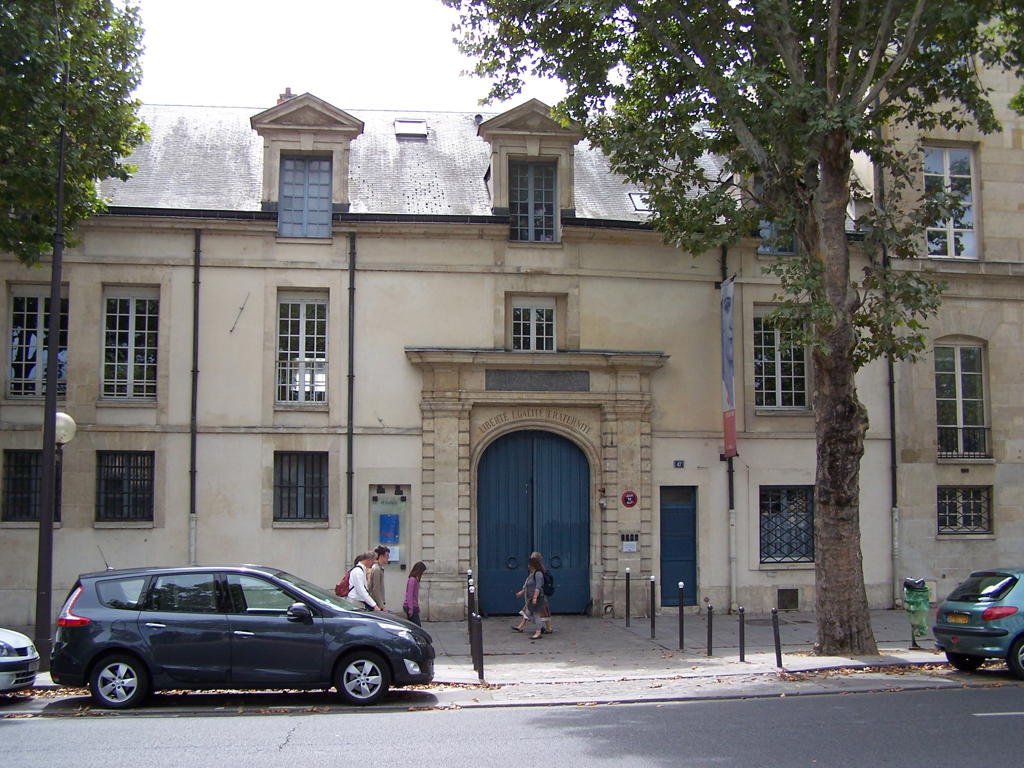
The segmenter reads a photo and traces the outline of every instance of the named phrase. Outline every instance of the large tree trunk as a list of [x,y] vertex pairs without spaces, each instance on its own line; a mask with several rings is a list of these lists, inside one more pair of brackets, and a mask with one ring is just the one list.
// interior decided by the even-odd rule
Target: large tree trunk
[[813,214],[817,252],[823,261],[823,289],[832,314],[825,345],[814,350],[814,405],[817,447],[814,528],[816,574],[817,653],[824,655],[877,655],[864,584],[859,517],[859,472],[868,420],[866,409],[858,399],[855,385],[857,332],[852,319],[860,298],[850,280],[849,250],[845,229],[845,213],[849,198],[850,144],[846,136],[839,132],[827,138],[820,152],[819,181],[813,197]]
[[817,462],[814,519],[817,633],[816,652],[822,655],[876,655],[877,648],[871,627],[863,574],[859,517],[859,472],[868,420],[866,410],[857,398],[852,361],[847,340],[852,328],[836,328],[829,340],[829,355],[814,354],[814,401],[817,443]]

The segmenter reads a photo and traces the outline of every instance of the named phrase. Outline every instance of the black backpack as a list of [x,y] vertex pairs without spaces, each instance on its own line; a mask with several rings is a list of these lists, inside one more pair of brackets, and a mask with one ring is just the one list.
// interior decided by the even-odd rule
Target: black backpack
[[542,591],[545,596],[551,596],[555,590],[555,584],[553,575],[550,571],[546,570],[543,573],[543,586]]

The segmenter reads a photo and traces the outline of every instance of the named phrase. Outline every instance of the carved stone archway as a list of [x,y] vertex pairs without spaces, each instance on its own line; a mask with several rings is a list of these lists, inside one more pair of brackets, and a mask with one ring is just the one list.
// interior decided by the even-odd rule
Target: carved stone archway
[[[434,621],[464,616],[465,573],[475,565],[475,466],[484,448],[497,436],[518,429],[545,429],[569,437],[586,453],[592,464],[591,591],[595,611],[611,601],[616,573],[631,563],[639,572],[652,567],[651,397],[650,376],[668,360],[661,352],[597,352],[515,353],[496,350],[437,349],[406,349],[406,356],[422,374],[422,470],[421,505],[413,529],[419,531],[421,558],[431,563],[431,586],[427,614]],[[619,533],[629,531],[640,535],[639,552],[624,557],[619,548]],[[625,490],[636,492],[639,501],[631,507],[619,502]]]

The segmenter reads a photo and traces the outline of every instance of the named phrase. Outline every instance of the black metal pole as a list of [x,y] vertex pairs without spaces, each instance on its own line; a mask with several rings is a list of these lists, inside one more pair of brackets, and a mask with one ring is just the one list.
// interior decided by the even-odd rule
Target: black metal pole
[[708,603],[707,610],[707,656],[712,656],[712,639],[713,617],[714,610],[712,605]]
[[650,578],[650,635],[651,639],[655,639],[656,633],[656,578],[652,575]]
[[678,646],[679,650],[683,651],[685,646],[684,637],[684,597],[685,587],[684,582],[678,582],[678,604],[679,608],[678,621],[679,641]]
[[[49,310],[47,325],[44,409],[37,570],[34,642],[40,657],[39,670],[49,670],[49,660],[52,643],[52,591],[53,531],[56,473],[56,422],[61,306],[61,274],[64,243],[63,216],[67,131],[66,124],[66,103],[61,108],[56,189],[56,205],[51,272]],[[65,60],[63,74],[65,95],[69,77],[69,64]]]
[[475,659],[475,668],[478,673],[478,678],[482,683],[484,680],[484,658],[482,628],[482,617],[478,614],[474,613],[472,618],[473,620],[473,636],[475,636],[475,646],[476,650]]
[[626,567],[625,576],[625,626],[630,628],[630,569]]
[[739,658],[740,662],[745,662],[745,610],[741,605],[738,609],[739,621]]
[[772,608],[771,613],[776,662],[777,667],[782,668],[781,644],[778,617],[778,612],[777,608]]
[[475,590],[472,579],[469,579],[468,585],[467,602],[467,617],[468,625],[467,629],[472,633],[473,620],[472,618],[476,611]]

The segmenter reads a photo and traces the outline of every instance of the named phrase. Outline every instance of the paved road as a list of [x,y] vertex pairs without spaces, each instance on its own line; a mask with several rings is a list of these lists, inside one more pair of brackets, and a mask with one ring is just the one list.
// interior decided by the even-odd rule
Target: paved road
[[653,704],[402,712],[367,709],[329,715],[210,717],[116,717],[7,719],[0,721],[4,768],[75,764],[75,768],[144,765],[148,768],[185,768],[215,765],[278,768],[283,765],[318,766],[414,765],[477,768],[520,765],[655,768],[786,766],[897,766],[901,768],[1019,764],[1024,747],[1024,712],[1019,687],[978,688]]

